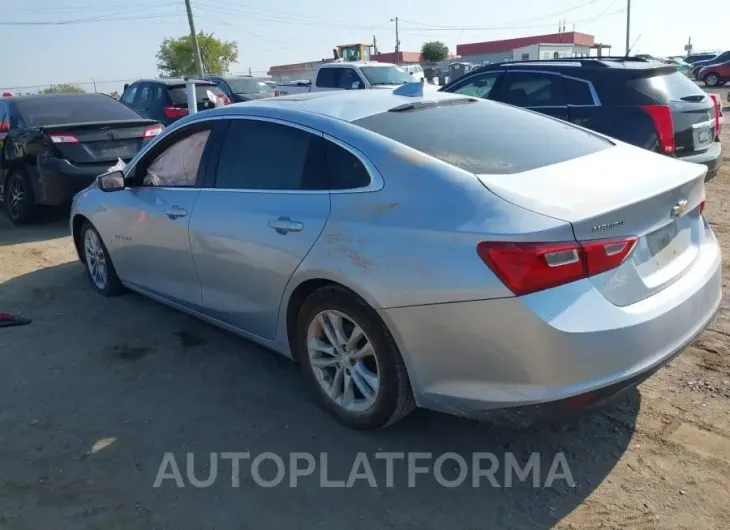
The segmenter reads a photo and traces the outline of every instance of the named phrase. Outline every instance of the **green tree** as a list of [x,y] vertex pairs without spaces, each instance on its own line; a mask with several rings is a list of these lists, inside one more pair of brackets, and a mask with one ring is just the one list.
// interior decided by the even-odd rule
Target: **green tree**
[[423,44],[421,50],[422,57],[425,62],[436,62],[448,59],[449,51],[447,45],[440,41],[431,41]]
[[[176,39],[167,38],[163,41],[157,54],[158,68],[161,76],[178,77],[184,75],[194,75],[197,71],[193,43],[190,34]],[[238,44],[234,41],[226,41],[215,38],[213,34],[206,34],[201,31],[197,37],[203,63],[203,67],[206,73],[225,73],[231,64],[238,60]]]
[[45,88],[39,91],[39,94],[47,94],[70,93],[85,93],[84,89],[78,86],[71,84],[60,84],[56,85],[53,85],[47,88]]

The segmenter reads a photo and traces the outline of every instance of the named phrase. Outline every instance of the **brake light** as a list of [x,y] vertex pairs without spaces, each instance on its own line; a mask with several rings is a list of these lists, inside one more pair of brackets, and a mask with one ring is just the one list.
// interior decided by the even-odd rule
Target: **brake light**
[[162,132],[163,128],[162,125],[158,124],[145,128],[143,132],[143,138],[149,138],[154,137],[158,135]]
[[53,134],[49,135],[51,140],[55,144],[66,144],[79,143],[79,140],[77,136],[70,134],[61,133],[59,134]]
[[188,114],[188,110],[187,108],[172,106],[166,106],[162,108],[166,117],[172,119],[182,118]]
[[721,129],[720,117],[721,111],[721,105],[718,96],[715,94],[709,94],[709,95],[713,102],[714,106],[715,130],[715,135],[719,136]]
[[8,92],[4,92],[2,95],[2,97],[11,97],[13,96],[12,93]]
[[587,241],[580,243],[584,251],[586,267],[586,275],[589,277],[602,273],[615,268],[622,264],[634,248],[639,238],[633,236],[624,238]]
[[673,122],[670,107],[666,105],[642,105],[641,107],[653,120],[657,134],[658,141],[662,152],[669,154],[675,154],[675,148],[674,133]]
[[482,260],[512,292],[519,296],[569,283],[605,272],[621,265],[630,254],[638,240],[635,236],[631,237],[580,242],[538,243],[504,242],[482,242],[477,245],[477,253]]
[[0,132],[5,132],[9,131],[10,126],[9,125],[9,120],[5,120],[1,122],[0,123]]
[[274,93],[274,97],[279,97],[280,94],[278,90],[275,90]]
[[703,213],[705,208],[706,202],[705,200],[702,200],[700,204],[699,212],[701,216]]
[[219,91],[218,96],[222,101],[223,103],[223,105],[227,105],[231,104],[231,102],[230,98],[223,93]]

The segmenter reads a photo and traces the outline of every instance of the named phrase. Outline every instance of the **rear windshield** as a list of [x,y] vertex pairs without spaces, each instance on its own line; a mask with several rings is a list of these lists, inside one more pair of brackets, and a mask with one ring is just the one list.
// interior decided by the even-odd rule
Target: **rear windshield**
[[628,82],[629,86],[659,101],[665,102],[670,101],[699,101],[705,98],[706,94],[697,84],[692,81],[685,75],[677,71],[672,73],[645,78],[635,79]]
[[508,174],[521,172],[577,158],[611,147],[611,143],[603,138],[559,120],[549,118],[536,113],[489,101],[479,101],[427,107],[419,110],[392,111],[374,115],[354,121],[355,124],[404,144],[464,170],[475,173]]
[[89,94],[91,95],[70,95],[58,96],[48,95],[26,100],[18,100],[16,104],[21,117],[28,127],[39,127],[74,123],[141,119],[141,116],[127,106],[108,96]]
[[[178,106],[185,106],[187,103],[187,94],[185,85],[177,86],[170,87],[168,91],[173,105]],[[209,91],[216,95],[220,90],[212,84],[199,85],[195,84],[196,96],[196,101],[201,102],[205,100],[210,100]]]
[[262,93],[269,93],[273,91],[267,84],[256,79],[250,78],[224,78],[233,93],[239,94]]

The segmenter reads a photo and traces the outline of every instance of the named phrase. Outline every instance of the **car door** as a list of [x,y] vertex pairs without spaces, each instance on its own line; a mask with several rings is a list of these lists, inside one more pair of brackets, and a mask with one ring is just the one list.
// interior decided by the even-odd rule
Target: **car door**
[[540,112],[564,120],[568,120],[569,115],[562,84],[562,78],[560,73],[543,71],[507,70],[502,79],[494,99],[502,102]]
[[330,211],[330,197],[327,188],[327,172],[322,133],[275,120],[244,117],[228,120],[217,164],[211,163],[211,171],[194,209],[190,225],[190,236],[193,254],[201,285],[205,313],[222,322],[264,339],[274,339],[280,302],[288,281],[322,232]]
[[105,238],[118,274],[122,281],[151,294],[193,309],[199,309],[201,305],[201,292],[190,247],[189,224],[200,190],[198,179],[202,177],[210,148],[211,122],[189,125],[162,139],[148,151],[126,172],[125,189],[108,195],[107,209],[99,215],[102,234]]
[[496,91],[497,87],[502,71],[497,70],[469,76],[465,79],[461,80],[451,87],[447,89],[448,92],[460,94],[467,96],[485,99],[489,99]]

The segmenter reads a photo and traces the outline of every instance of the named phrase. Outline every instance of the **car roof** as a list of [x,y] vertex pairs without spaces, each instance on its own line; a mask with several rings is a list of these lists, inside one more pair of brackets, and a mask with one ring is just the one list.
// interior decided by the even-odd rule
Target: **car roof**
[[404,96],[395,94],[393,90],[383,89],[322,92],[309,93],[278,97],[266,98],[222,107],[207,112],[218,114],[246,114],[248,109],[253,110],[260,108],[294,110],[316,114],[350,122],[388,111],[402,104],[424,102],[433,102],[458,99],[465,99],[463,95],[428,90],[421,96]]
[[658,60],[629,57],[588,57],[586,58],[564,58],[545,60],[537,60],[515,61],[496,63],[483,66],[473,71],[481,71],[493,69],[505,69],[518,68],[523,69],[556,68],[568,68],[627,69],[633,70],[654,69],[665,65]]
[[355,66],[358,67],[363,67],[367,66],[372,67],[380,67],[397,66],[392,63],[379,62],[355,61],[349,61],[345,62],[335,62],[322,64],[320,68],[343,68]]
[[[159,78],[155,79],[140,79],[131,84],[143,82],[163,84],[165,85],[172,86],[182,85],[186,84],[188,80],[181,78]],[[204,79],[200,79],[194,78],[195,79],[188,79],[197,83],[207,84],[209,83],[213,84],[208,80]]]
[[90,98],[95,97],[100,98],[104,97],[113,99],[110,95],[99,93],[53,93],[51,94],[38,94],[24,95],[1,98],[0,102],[22,102],[42,99],[45,101],[52,99],[67,99]]

